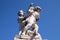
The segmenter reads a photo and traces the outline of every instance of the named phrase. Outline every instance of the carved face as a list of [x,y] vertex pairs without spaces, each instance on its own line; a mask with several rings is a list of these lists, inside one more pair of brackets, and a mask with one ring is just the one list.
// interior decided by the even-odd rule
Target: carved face
[[30,7],[30,9],[28,11],[28,15],[32,15],[32,14],[34,11],[34,7]]
[[38,6],[36,6],[34,10],[38,12],[42,11],[40,10],[42,9]]
[[21,9],[18,13],[19,16],[24,16],[24,14],[22,10]]

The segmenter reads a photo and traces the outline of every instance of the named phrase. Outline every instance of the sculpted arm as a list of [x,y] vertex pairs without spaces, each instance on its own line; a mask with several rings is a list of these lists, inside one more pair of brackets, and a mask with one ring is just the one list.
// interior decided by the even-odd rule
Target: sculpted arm
[[28,18],[25,20],[23,20],[23,24],[24,23],[30,19]]

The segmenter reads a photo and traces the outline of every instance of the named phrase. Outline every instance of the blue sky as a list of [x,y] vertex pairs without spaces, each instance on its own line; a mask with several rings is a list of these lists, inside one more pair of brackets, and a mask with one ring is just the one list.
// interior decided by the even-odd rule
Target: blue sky
[[17,16],[18,18],[17,13],[20,9],[21,9],[26,12],[31,2],[32,4],[32,1],[35,5],[36,7],[37,5],[41,6],[42,10],[40,15],[40,19],[37,23],[39,26],[39,32],[44,40],[45,39],[47,38],[49,40],[60,40],[60,0],[0,0],[0,40],[13,40],[14,37],[17,33],[18,35],[19,30],[18,32],[19,28],[19,26],[17,20]]

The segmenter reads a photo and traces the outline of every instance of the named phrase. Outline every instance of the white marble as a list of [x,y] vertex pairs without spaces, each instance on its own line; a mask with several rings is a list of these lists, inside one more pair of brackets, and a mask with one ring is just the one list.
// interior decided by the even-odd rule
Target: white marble
[[[41,10],[42,9],[38,6],[34,7],[34,4],[32,2],[30,5],[27,13],[28,13],[27,17],[24,17],[24,13],[23,10],[20,10],[18,13],[18,22],[20,26],[19,31],[19,35],[15,36],[14,39],[15,40],[42,40],[42,38],[40,34],[38,32],[39,25],[38,27],[37,22],[39,19],[39,15],[40,17],[39,13]],[[32,28],[31,30],[29,29]]]

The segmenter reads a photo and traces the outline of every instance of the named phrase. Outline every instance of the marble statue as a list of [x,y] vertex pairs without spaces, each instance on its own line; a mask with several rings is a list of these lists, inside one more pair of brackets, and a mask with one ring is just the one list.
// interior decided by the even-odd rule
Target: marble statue
[[18,13],[18,22],[20,27],[19,32],[20,30],[19,35],[23,32],[25,24],[21,22],[24,20],[24,13],[21,9]]
[[[31,3],[28,9],[27,14],[28,14],[27,17],[24,17],[24,13],[23,10],[20,10],[18,13],[18,22],[20,26],[19,33],[18,39],[19,37],[20,39],[19,40],[22,38],[23,38],[23,40],[34,40],[36,37],[36,40],[42,40],[41,36],[38,32],[39,25],[38,27],[37,22],[39,19],[40,14],[39,16],[41,9],[39,6],[34,7],[34,5],[35,4]],[[16,38],[13,40],[18,40]],[[30,30],[30,28],[31,28],[31,29]],[[24,38],[25,38],[26,39],[24,39]]]

